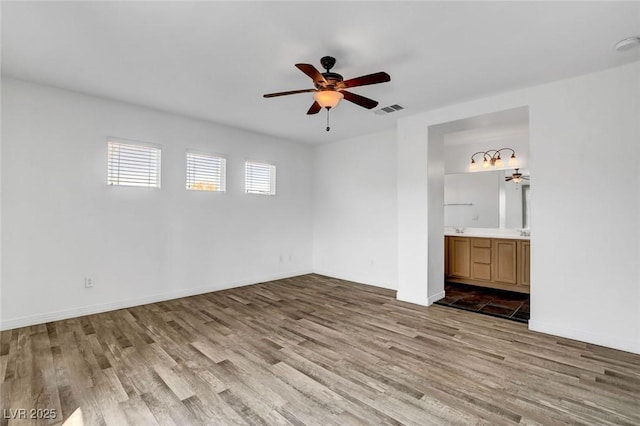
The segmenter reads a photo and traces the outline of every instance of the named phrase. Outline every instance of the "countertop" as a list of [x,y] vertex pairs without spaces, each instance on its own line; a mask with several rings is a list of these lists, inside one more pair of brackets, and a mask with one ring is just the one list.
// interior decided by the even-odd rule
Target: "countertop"
[[507,229],[479,228],[463,228],[463,233],[456,233],[455,228],[445,228],[444,235],[447,236],[472,237],[481,238],[515,239],[522,240],[530,240],[530,235],[524,236],[520,235],[519,230]]

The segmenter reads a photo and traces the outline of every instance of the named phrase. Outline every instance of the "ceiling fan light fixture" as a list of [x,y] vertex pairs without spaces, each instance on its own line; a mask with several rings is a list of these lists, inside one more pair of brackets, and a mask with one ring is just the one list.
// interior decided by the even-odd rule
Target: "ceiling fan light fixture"
[[333,90],[318,90],[314,95],[314,100],[323,108],[333,108],[345,97],[341,92]]

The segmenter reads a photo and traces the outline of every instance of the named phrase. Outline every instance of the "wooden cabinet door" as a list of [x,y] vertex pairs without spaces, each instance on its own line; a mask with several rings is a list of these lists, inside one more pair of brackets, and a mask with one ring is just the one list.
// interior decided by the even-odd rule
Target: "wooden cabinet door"
[[492,262],[492,240],[488,238],[472,238],[471,261],[472,264],[471,269],[471,278],[479,280],[492,281],[492,270],[491,266]]
[[514,240],[496,240],[494,242],[494,280],[497,282],[516,285],[518,280],[517,273],[517,249],[518,241]]
[[530,286],[530,241],[522,240],[518,242],[518,285],[526,286]]
[[470,239],[463,237],[449,237],[448,247],[449,253],[449,262],[448,260],[449,274],[451,277],[464,278],[468,278],[471,276],[470,269]]
[[448,249],[449,245],[449,238],[451,237],[445,236],[444,241],[444,259],[445,257],[444,271],[445,277],[449,275],[449,253]]

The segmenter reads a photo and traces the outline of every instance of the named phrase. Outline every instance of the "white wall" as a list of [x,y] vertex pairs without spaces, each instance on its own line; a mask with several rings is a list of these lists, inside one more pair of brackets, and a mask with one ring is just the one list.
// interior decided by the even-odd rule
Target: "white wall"
[[[435,206],[424,211],[429,192],[434,190],[425,177],[424,163],[430,144],[443,142],[430,139],[429,126],[506,109],[530,106],[530,170],[535,179],[535,189],[532,193],[531,282],[531,329],[634,352],[640,352],[640,185],[637,160],[640,156],[640,62],[609,70],[430,111],[400,119],[398,129],[398,248],[400,255],[409,254],[399,265],[398,297],[417,303],[424,303],[426,299],[437,294],[438,290],[428,281],[433,277],[425,270],[423,258],[441,255],[442,230],[432,225],[431,216],[442,217],[442,209]],[[628,179],[620,180],[620,170],[630,170]]]
[[[397,198],[398,220],[398,289],[397,296],[399,300],[425,305],[429,304],[429,296],[435,297],[444,296],[444,249],[430,253],[430,245],[436,244],[438,239],[442,242],[444,234],[443,208],[444,196],[444,166],[443,139],[441,134],[431,136],[434,140],[438,136],[438,143],[429,144],[428,129],[419,117],[410,116],[399,121],[397,144]],[[429,207],[433,209],[439,208],[441,215],[431,215],[442,221],[439,238],[435,233],[438,225],[429,223]],[[437,266],[442,258],[442,283],[434,285],[434,279],[430,279],[430,274],[438,274]],[[436,198],[438,175],[442,181],[440,188],[443,202],[438,205]],[[429,146],[440,148],[441,156],[436,152],[429,155]],[[442,172],[436,171],[438,162],[442,164]],[[429,182],[436,186],[434,190],[429,191]],[[433,234],[429,236],[429,229],[434,230]],[[430,170],[433,176],[429,179]],[[433,267],[428,266],[433,261]],[[429,289],[429,285],[435,288]]]
[[[640,190],[638,160],[640,155],[640,63],[543,86],[531,92],[531,122],[532,175],[536,179],[532,192],[532,280],[537,287],[531,298],[532,329],[640,353],[640,207]],[[633,178],[626,180],[624,172],[629,170]]]
[[314,151],[314,243],[313,269],[318,273],[348,280],[394,289],[397,285],[397,231],[396,188],[396,132],[379,133],[317,146]]
[[[310,272],[312,243],[312,151],[311,147],[206,122],[194,120],[148,109],[14,80],[2,79],[2,277],[1,326],[6,328],[224,288]],[[158,190],[141,188],[111,187],[106,185],[106,140],[110,136],[162,144],[162,188]],[[228,155],[227,193],[210,193],[185,190],[185,151],[188,147]],[[277,196],[244,195],[244,162],[246,158],[275,161],[277,165]],[[84,276],[93,277],[94,289],[84,289]]]

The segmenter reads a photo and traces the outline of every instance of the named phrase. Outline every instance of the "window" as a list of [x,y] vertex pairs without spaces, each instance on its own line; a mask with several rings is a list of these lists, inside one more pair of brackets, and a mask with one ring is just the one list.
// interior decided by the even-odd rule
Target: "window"
[[276,175],[276,167],[272,164],[249,161],[245,162],[245,193],[258,194],[275,195]]
[[186,188],[190,190],[197,190],[222,192],[226,191],[226,181],[225,177],[226,169],[226,159],[222,157],[218,157],[210,154],[191,151],[187,151],[186,158]]
[[107,179],[109,185],[145,187],[160,188],[160,168],[161,150],[159,147],[137,142],[124,142],[112,140],[108,140],[108,175]]

